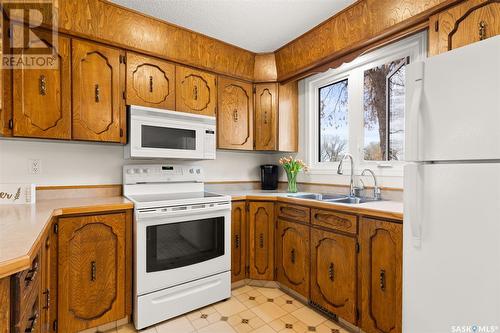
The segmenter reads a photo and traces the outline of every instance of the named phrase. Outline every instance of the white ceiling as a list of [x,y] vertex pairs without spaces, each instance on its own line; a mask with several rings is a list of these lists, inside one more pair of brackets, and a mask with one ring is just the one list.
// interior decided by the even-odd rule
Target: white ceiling
[[356,0],[110,0],[124,6],[195,31],[218,39],[254,52],[269,52],[277,49],[346,7]]

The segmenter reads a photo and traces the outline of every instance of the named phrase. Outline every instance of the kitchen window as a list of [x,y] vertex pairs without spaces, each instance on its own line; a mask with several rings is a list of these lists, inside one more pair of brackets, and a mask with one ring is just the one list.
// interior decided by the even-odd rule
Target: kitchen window
[[426,58],[427,33],[423,32],[363,55],[351,62],[321,74],[305,79],[305,126],[304,130],[306,159],[311,168],[311,173],[335,173],[341,156],[348,152],[354,156],[356,172],[368,167],[372,169],[378,174],[401,176],[404,158],[405,112],[405,79],[406,65]]

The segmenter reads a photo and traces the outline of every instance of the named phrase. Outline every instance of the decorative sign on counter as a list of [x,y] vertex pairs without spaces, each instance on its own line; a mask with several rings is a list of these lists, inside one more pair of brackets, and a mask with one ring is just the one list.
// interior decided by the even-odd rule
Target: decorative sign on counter
[[35,203],[35,184],[0,184],[0,204],[30,204]]

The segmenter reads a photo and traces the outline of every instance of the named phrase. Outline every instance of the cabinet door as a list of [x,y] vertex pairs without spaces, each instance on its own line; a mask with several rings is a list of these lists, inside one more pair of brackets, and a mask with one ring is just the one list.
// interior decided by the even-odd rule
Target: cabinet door
[[0,333],[9,333],[10,324],[11,318],[10,310],[11,306],[10,293],[10,277],[5,277],[0,279]]
[[296,291],[304,297],[309,298],[309,268],[310,264],[309,247],[309,227],[301,224],[286,221],[282,220],[278,220],[278,233],[276,236],[276,255],[277,281]]
[[218,147],[228,149],[238,149],[253,150],[253,97],[251,84],[223,77],[219,77],[218,88]]
[[59,281],[58,300],[59,314],[58,318],[59,332],[75,332],[121,319],[126,316],[126,297],[131,297],[130,293],[126,292],[126,261],[131,259],[126,254],[126,213],[114,213],[116,214],[61,218],[59,222],[58,252],[59,264]]
[[286,84],[279,85],[279,117],[278,121],[279,125],[278,138],[278,151],[283,151],[298,152],[298,81],[294,81]]
[[274,204],[271,202],[250,202],[249,205],[249,255],[249,274],[251,279],[266,280],[273,280],[274,276]]
[[143,56],[133,53],[127,52],[127,68],[126,95],[127,104],[132,105],[141,105],[151,107],[175,110],[175,65],[167,62],[148,57]]
[[176,66],[176,110],[178,111],[210,116],[215,116],[217,103],[216,80],[216,75],[182,66]]
[[360,271],[361,283],[361,328],[368,333],[374,332],[397,333],[402,331],[402,225],[400,224],[364,218],[361,222],[360,230],[361,250],[361,267]]
[[40,301],[40,308],[41,330],[42,333],[48,333],[52,331],[52,324],[57,317],[57,255],[56,240],[50,229],[44,236],[41,248],[41,278]]
[[123,100],[124,84],[124,67],[121,63],[121,50],[78,40],[72,40],[73,102],[73,139],[95,141],[120,142],[125,138],[124,132],[125,122],[125,105]]
[[[54,51],[58,59],[58,65],[57,69],[32,68],[13,69],[13,136],[61,139],[71,139],[71,89],[70,41],[67,37],[58,36],[58,48]],[[38,36],[48,45],[50,40],[47,32],[37,31]]]
[[356,242],[355,238],[313,228],[311,228],[311,300],[347,321],[356,324],[357,277],[357,267]]
[[255,87],[255,150],[277,150],[277,144],[277,84],[272,83],[270,84],[257,84]]
[[500,2],[496,1],[478,0],[468,0],[435,15],[430,18],[429,41],[429,55],[435,55],[441,53],[460,47],[500,34]]
[[247,227],[246,202],[242,201],[243,202],[234,202],[232,205],[232,250],[231,254],[232,260],[232,265],[231,269],[232,277],[232,283],[246,278],[247,240]]

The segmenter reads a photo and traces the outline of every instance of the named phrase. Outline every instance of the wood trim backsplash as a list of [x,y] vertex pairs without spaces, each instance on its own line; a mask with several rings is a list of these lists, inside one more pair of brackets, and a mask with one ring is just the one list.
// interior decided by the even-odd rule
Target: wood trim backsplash
[[111,197],[122,196],[122,184],[108,184],[106,185],[79,185],[47,186],[37,186],[36,191],[36,195],[37,201],[60,199],[82,198]]

